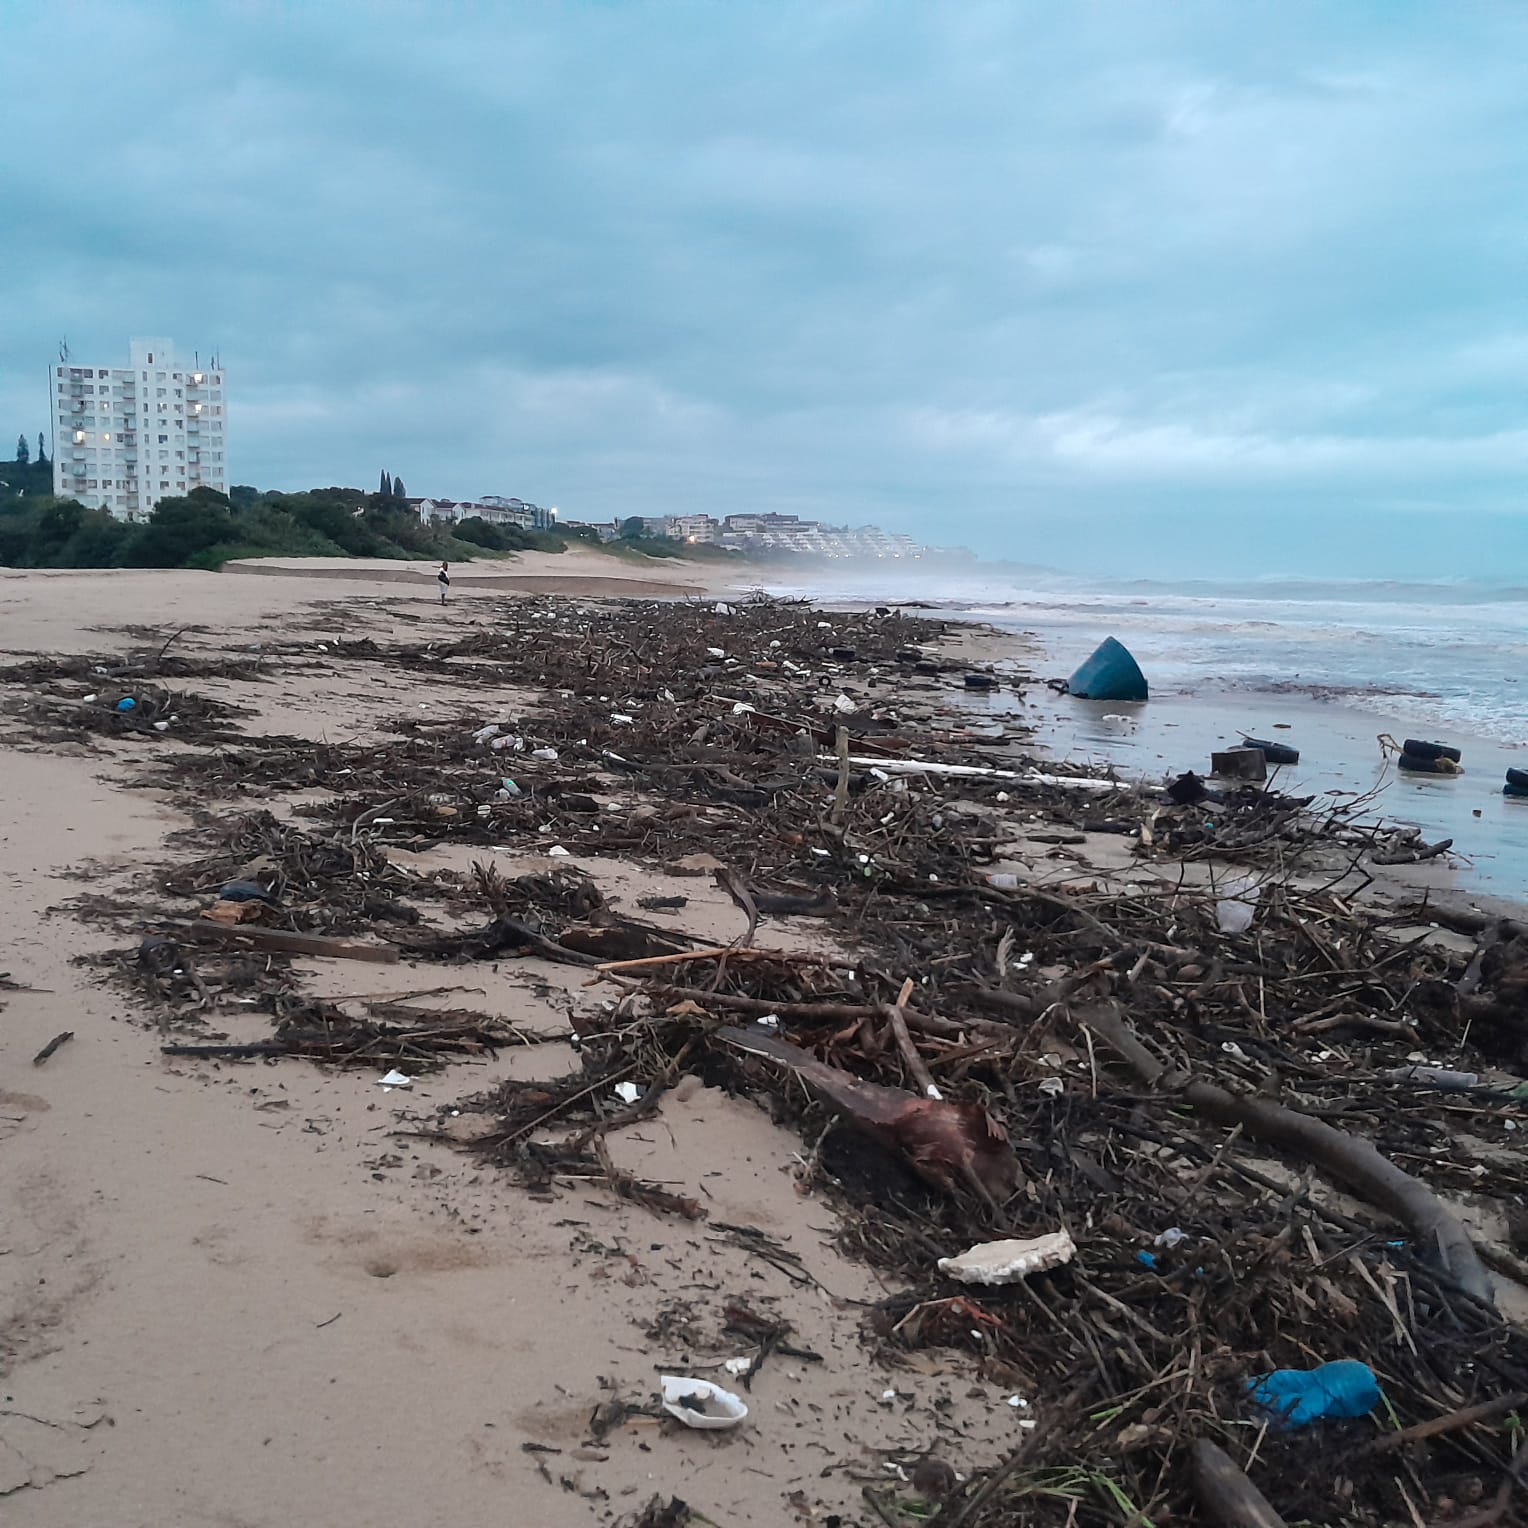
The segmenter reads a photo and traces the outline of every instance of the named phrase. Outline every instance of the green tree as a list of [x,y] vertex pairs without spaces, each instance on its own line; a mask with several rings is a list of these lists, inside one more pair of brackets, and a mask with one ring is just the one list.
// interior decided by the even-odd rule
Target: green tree
[[74,499],[60,500],[47,501],[36,521],[28,560],[31,566],[57,566],[58,555],[84,525],[87,512],[84,506]]
[[14,460],[21,465],[26,465],[31,461],[29,445],[26,438],[22,433],[18,438]]
[[225,543],[231,545],[238,543],[238,527],[226,496],[206,488],[197,488],[189,496],[164,498],[157,503],[148,520],[125,549],[129,565],[143,567],[182,567],[197,553]]
[[39,466],[48,465],[48,460],[45,447],[45,437],[43,432],[39,432],[36,461]]
[[399,499],[403,499],[407,497],[403,481],[400,477],[394,476],[392,487],[393,496]]
[[647,538],[646,522],[642,517],[632,516],[623,521],[620,530],[620,539],[627,541],[639,541]]
[[392,486],[390,476],[386,469],[381,470],[378,493],[381,498],[388,498],[392,496]]

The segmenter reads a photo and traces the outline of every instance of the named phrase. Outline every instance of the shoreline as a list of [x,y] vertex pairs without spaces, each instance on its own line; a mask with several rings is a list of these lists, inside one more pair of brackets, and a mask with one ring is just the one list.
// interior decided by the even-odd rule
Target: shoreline
[[[18,908],[0,1049],[8,1063],[0,1202],[15,1245],[0,1263],[0,1365],[15,1403],[66,1441],[62,1454],[0,1428],[37,1474],[6,1501],[22,1528],[117,1520],[122,1499],[165,1528],[231,1513],[262,1524],[321,1516],[337,1528],[499,1512],[508,1489],[548,1528],[635,1514],[650,1496],[682,1495],[720,1522],[773,1525],[799,1496],[817,1514],[858,1512],[861,1485],[933,1452],[964,1474],[996,1466],[1020,1437],[1011,1395],[1049,1416],[1044,1364],[1015,1346],[1024,1306],[982,1293],[1005,1336],[973,1351],[962,1331],[912,1346],[866,1338],[864,1319],[933,1298],[930,1255],[980,1238],[981,1219],[907,1184],[800,1119],[801,1097],[713,1053],[695,1015],[762,973],[808,1008],[825,993],[875,1021],[906,971],[914,1039],[946,1088],[977,1089],[982,1050],[1002,1049],[1028,1181],[1047,1183],[1046,1141],[1099,1107],[1100,1071],[1048,1011],[1079,972],[1145,972],[1136,1005],[1185,992],[1257,1053],[1267,1038],[1180,948],[1226,869],[1213,860],[1133,855],[1118,828],[1078,828],[1101,810],[1168,839],[1196,824],[1162,819],[1144,792],[1097,793],[974,776],[895,783],[907,756],[1026,775],[1036,740],[976,718],[959,676],[1018,657],[1014,634],[947,620],[947,630],[792,608],[741,617],[689,602],[664,607],[476,593],[444,610],[385,586],[314,601],[311,584],[187,575],[168,618],[154,575],[121,575],[88,630],[67,581],[0,588],[31,651],[54,654],[0,685],[9,727],[0,825]],[[132,955],[142,934],[195,921],[222,880],[279,875],[286,922],[393,950],[389,969],[343,960],[193,954],[202,991]],[[269,1045],[278,1014],[326,1003],[327,1024],[487,1021],[514,1026],[496,1052],[411,1060],[412,1087],[383,1091],[384,1062],[353,1069],[279,1050],[255,1061],[160,1054],[163,1041]],[[695,941],[696,1001],[634,973],[591,981],[588,965],[471,944],[490,910],[477,864],[492,865],[557,940]],[[713,1377],[749,1343],[723,1321],[738,1295],[813,1358],[771,1357],[748,1396],[754,1420],[719,1444],[646,1413],[658,1365]],[[597,1163],[519,1184],[521,1158],[463,1155],[461,1144],[555,1109],[548,1145],[606,1122],[580,1098],[607,1053],[663,1097],[603,1140],[633,1199]],[[1049,1189],[1014,1202],[1024,1235],[1067,1219],[1115,1303],[1146,1298],[1131,1244]],[[1330,902],[1254,847],[1272,950],[1288,938],[1281,905],[1314,896],[1341,944],[1370,914]],[[768,890],[834,889],[843,912],[752,920],[710,871],[728,863]],[[833,777],[841,695],[861,741],[888,761]],[[586,926],[559,901],[562,876],[596,890],[617,921]],[[111,685],[173,720],[166,734],[112,720]],[[1418,928],[1434,961],[1462,965],[1471,941]],[[654,1189],[701,1207],[700,1219],[642,1207]],[[709,958],[748,922],[753,960]],[[896,1044],[857,1057],[896,1082]],[[1492,1200],[1472,1221],[1485,1241],[1503,1235]],[[1072,1112],[1047,1113],[1051,1079],[1064,1079]],[[29,1059],[66,1028],[76,1036],[41,1067]],[[925,650],[928,673],[890,655],[906,642]],[[783,741],[808,720],[820,735],[803,751]],[[1381,1065],[1372,1047],[1351,1050],[1366,1077]],[[1007,925],[1016,967],[992,964]],[[1178,1024],[1153,1038],[1182,1045],[1197,1029]],[[419,1472],[420,1451],[452,1467]]]

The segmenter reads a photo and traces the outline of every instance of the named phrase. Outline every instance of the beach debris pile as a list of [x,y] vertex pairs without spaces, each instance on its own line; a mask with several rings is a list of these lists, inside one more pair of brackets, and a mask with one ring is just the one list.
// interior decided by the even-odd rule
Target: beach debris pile
[[[600,606],[507,602],[484,631],[440,644],[338,639],[321,659],[451,680],[451,705],[400,718],[385,741],[318,746],[256,736],[180,754],[141,778],[194,799],[201,821],[122,918],[140,940],[117,960],[180,1057],[297,1056],[414,1076],[458,1057],[536,1040],[494,1014],[324,1000],[303,993],[292,954],[431,965],[447,991],[487,961],[572,977],[573,1070],[552,1080],[507,1080],[449,1104],[484,1128],[440,1132],[547,1195],[595,1181],[657,1215],[705,1219],[707,1205],[619,1168],[609,1137],[658,1112],[683,1077],[757,1101],[801,1136],[797,1182],[841,1208],[843,1245],[885,1272],[891,1292],[865,1312],[865,1341],[892,1364],[933,1347],[1012,1397],[1015,1447],[1000,1466],[944,1480],[938,1506],[897,1520],[953,1524],[1505,1522],[1521,1508],[1519,1409],[1528,1403],[1528,1338],[1505,1293],[1528,1280],[1516,1233],[1528,1191],[1520,1135],[1527,929],[1483,921],[1472,953],[1435,938],[1430,910],[1382,912],[1357,900],[1365,858],[1394,841],[1355,805],[1319,804],[1251,786],[1163,794],[1027,759],[1019,724],[957,708],[970,664],[940,658],[938,623],[869,613],[828,617],[799,602]],[[735,937],[723,946],[685,930],[682,905],[658,923],[612,904],[581,866],[609,857],[711,876],[736,912]],[[421,869],[429,850],[466,845],[471,869]],[[254,917],[202,917],[246,886]],[[228,1035],[231,1004],[266,1033]],[[284,821],[248,802],[297,796]],[[312,655],[267,648],[265,670]],[[1104,842],[1117,848],[1112,871],[1085,857]],[[1441,1089],[1428,1069],[1476,1079]]]

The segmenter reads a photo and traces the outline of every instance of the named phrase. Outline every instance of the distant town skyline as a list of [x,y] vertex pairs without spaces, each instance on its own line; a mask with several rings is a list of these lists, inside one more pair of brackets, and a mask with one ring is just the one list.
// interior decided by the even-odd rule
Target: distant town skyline
[[[49,421],[45,384],[63,337],[78,357],[117,357],[130,335],[164,333],[218,347],[239,384],[228,481],[282,489],[372,482],[385,461],[417,492],[464,500],[488,490],[559,505],[571,517],[781,512],[1105,574],[1528,575],[1528,333],[1518,195],[1528,164],[1528,12],[1506,6],[1099,4],[1082,8],[976,0],[916,8],[811,0],[481,7],[182,7],[150,0],[71,8],[24,0],[6,11],[12,57],[68,60],[67,110],[50,69],[17,69],[0,110],[5,207],[0,423],[33,437]],[[59,165],[88,166],[88,184],[62,180]]]

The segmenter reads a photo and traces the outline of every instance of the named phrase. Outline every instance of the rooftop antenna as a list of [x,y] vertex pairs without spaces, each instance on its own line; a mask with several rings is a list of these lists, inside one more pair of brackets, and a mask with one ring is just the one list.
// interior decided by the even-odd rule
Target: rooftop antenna
[[58,353],[60,362],[68,362],[70,354],[67,338],[66,337],[60,340]]

